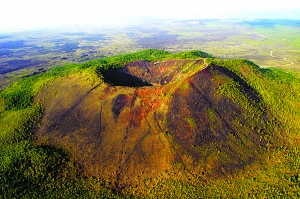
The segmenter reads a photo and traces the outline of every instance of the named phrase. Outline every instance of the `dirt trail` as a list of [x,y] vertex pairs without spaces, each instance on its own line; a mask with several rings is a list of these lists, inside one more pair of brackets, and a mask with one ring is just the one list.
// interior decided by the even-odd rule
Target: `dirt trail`
[[288,59],[283,57],[283,58],[278,56],[274,56],[273,54],[273,50],[272,52],[271,50],[269,55],[272,57],[276,58],[280,58],[288,62],[291,62],[289,64],[281,65],[279,66],[283,66],[294,65],[294,62],[289,60]]

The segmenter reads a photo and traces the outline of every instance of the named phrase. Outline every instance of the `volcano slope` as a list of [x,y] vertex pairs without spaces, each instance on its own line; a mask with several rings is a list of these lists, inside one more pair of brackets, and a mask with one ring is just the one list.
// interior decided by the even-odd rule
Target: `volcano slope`
[[[297,74],[289,73],[276,69],[262,69],[247,60],[218,60],[200,51],[193,51],[175,54],[157,50],[148,50],[137,53],[91,61],[83,64],[64,67],[28,79],[25,87],[22,83],[16,83],[1,93],[4,111],[21,111],[32,106],[41,105],[43,114],[30,120],[29,127],[33,127],[34,147],[54,146],[63,149],[71,154],[71,160],[79,164],[84,175],[105,181],[110,187],[119,190],[127,190],[129,194],[141,193],[145,190],[152,190],[157,195],[165,196],[167,189],[174,194],[177,184],[165,185],[160,183],[165,180],[182,181],[196,184],[201,190],[193,188],[192,193],[208,193],[212,189],[211,198],[220,196],[211,183],[220,179],[218,186],[225,189],[241,189],[242,185],[236,185],[228,179],[235,177],[239,183],[245,176],[250,175],[249,179],[259,176],[263,176],[259,182],[243,180],[245,187],[242,192],[232,192],[239,196],[249,196],[248,185],[254,187],[252,192],[263,194],[277,194],[276,190],[293,195],[298,177],[300,163],[297,159],[300,121],[299,105],[300,101],[299,86],[300,81]],[[42,172],[40,167],[27,166],[36,173]],[[180,197],[183,185],[173,197]],[[55,168],[65,167],[62,163],[57,166],[54,162]],[[227,178],[229,187],[222,180]],[[284,191],[279,188],[285,182]],[[44,175],[49,175],[46,167]],[[272,176],[266,171],[272,170]],[[270,183],[270,190],[265,187]],[[244,174],[249,170],[251,174]],[[185,183],[184,187],[191,187]]]
[[[41,127],[35,134],[38,140],[47,140],[49,144],[69,149],[75,158],[84,168],[85,174],[108,179],[116,179],[121,186],[128,186],[135,183],[135,179],[143,179],[147,177],[155,177],[165,171],[174,169],[174,165],[179,165],[193,176],[203,176],[207,177],[231,173],[250,164],[260,156],[267,147],[267,142],[277,143],[278,137],[268,135],[272,130],[267,124],[272,116],[262,110],[264,106],[258,93],[236,74],[225,68],[214,64],[207,64],[203,58],[184,60],[167,60],[158,62],[142,61],[134,61],[127,64],[122,68],[106,69],[102,67],[97,70],[103,80],[92,81],[84,74],[61,78],[46,86],[36,97],[36,101],[41,102],[45,109]],[[220,89],[225,85],[234,85],[234,97],[241,98],[241,104],[234,101],[228,93],[224,94],[226,88]]]

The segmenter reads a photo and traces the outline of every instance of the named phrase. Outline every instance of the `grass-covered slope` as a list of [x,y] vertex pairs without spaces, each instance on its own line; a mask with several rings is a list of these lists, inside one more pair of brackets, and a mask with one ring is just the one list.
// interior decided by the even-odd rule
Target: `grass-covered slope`
[[174,54],[159,50],[147,50],[136,53],[105,58],[98,60],[56,68],[46,73],[26,78],[11,85],[1,92],[0,107],[0,195],[5,198],[79,198],[90,198],[101,197],[112,198],[129,196],[162,197],[168,198],[231,197],[278,197],[283,196],[298,197],[300,168],[299,154],[300,104],[300,74],[278,69],[263,69],[248,61],[242,60],[220,60],[200,51],[193,51]]

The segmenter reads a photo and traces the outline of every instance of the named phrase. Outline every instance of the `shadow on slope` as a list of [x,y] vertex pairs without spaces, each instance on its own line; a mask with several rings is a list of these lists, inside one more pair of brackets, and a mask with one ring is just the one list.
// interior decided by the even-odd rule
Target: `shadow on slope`
[[[238,169],[242,169],[247,165],[260,158],[265,151],[268,142],[276,143],[275,138],[269,135],[270,128],[267,126],[266,121],[270,116],[260,110],[260,98],[252,88],[237,75],[225,68],[219,66],[211,65],[181,83],[187,86],[178,88],[174,93],[167,116],[167,121],[168,133],[174,136],[174,141],[178,144],[176,161],[181,164],[194,175],[197,176],[201,173],[206,176],[211,176],[228,174],[232,174]],[[232,81],[238,85],[234,93],[237,99],[246,99],[247,108],[221,93],[217,90],[223,85],[230,84]]]

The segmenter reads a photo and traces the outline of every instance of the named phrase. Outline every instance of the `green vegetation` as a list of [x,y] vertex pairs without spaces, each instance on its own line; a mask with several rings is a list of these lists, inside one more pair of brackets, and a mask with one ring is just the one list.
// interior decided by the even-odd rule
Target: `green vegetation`
[[[283,125],[288,134],[299,135],[300,123],[300,113],[299,109],[300,95],[299,91],[300,87],[300,81],[299,74],[295,72],[276,68],[261,69],[253,63],[246,60],[214,60],[211,63],[225,67],[237,74],[261,96],[262,100],[258,107],[259,109],[268,107],[268,110],[271,111],[274,116],[274,120],[279,120],[281,126]],[[237,87],[236,83],[231,83],[220,88],[220,92],[226,92],[227,96],[231,95],[231,98],[238,103],[244,104],[247,110],[253,110],[247,108],[250,105],[247,105],[247,99],[237,99],[241,95],[235,95],[238,93],[236,89]],[[255,109],[253,116],[257,115],[260,111]]]
[[[264,69],[247,60],[223,60],[215,59],[210,55],[200,51],[192,51],[175,54],[160,50],[151,49],[135,53],[110,57],[78,64],[74,64],[55,68],[48,72],[25,78],[14,83],[0,93],[0,198],[108,198],[137,197],[160,198],[277,198],[285,197],[296,198],[300,197],[300,163],[299,159],[300,151],[299,143],[300,115],[300,74],[275,68]],[[157,61],[171,59],[196,59],[200,57],[207,58],[206,62],[212,65],[221,66],[238,75],[241,80],[227,82],[219,86],[218,92],[242,107],[246,115],[251,116],[246,118],[256,129],[259,123],[261,135],[276,136],[286,139],[280,146],[272,147],[272,143],[269,143],[271,151],[262,156],[266,159],[266,164],[262,165],[259,159],[238,173],[214,179],[197,179],[177,173],[167,173],[157,178],[146,180],[136,187],[130,187],[119,192],[115,192],[107,188],[114,188],[113,184],[107,184],[101,180],[84,176],[80,165],[76,164],[68,152],[64,149],[41,145],[37,146],[32,137],[33,129],[38,127],[39,122],[43,114],[43,107],[38,102],[34,102],[34,97],[48,84],[57,78],[83,72],[94,73],[101,68],[117,68],[122,67],[127,63],[138,60]],[[212,108],[207,110],[211,125],[217,125],[216,114]],[[198,126],[193,118],[187,117],[186,122],[194,128]],[[265,113],[272,116],[267,124],[260,120],[265,120]],[[241,85],[245,83],[250,86],[252,90],[245,90]],[[259,99],[251,98],[251,95],[256,95]]]
[[195,128],[197,126],[196,123],[195,119],[191,117],[187,117],[186,116],[185,121],[187,121],[190,126],[190,127]]
[[178,54],[171,54],[164,59],[196,59],[200,57],[205,58],[213,58],[213,56],[205,52],[204,52],[197,50],[191,50],[191,51],[176,53]]
[[150,50],[146,50],[135,53],[127,54],[116,56],[108,57],[98,60],[93,60],[82,64],[81,67],[83,68],[87,68],[92,66],[95,67],[108,69],[115,68],[119,68],[123,67],[128,63],[139,60],[154,61],[159,61],[173,59],[196,59],[201,57],[202,58],[213,58],[213,56],[206,53],[198,50],[194,50],[186,52],[182,52],[177,54],[172,54],[166,51],[161,50],[149,49]]

